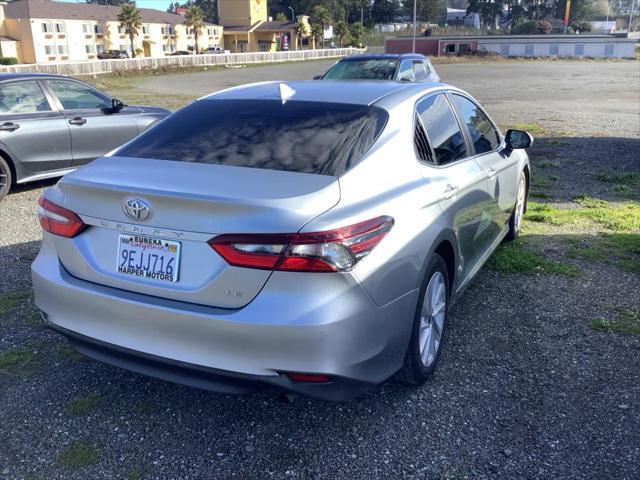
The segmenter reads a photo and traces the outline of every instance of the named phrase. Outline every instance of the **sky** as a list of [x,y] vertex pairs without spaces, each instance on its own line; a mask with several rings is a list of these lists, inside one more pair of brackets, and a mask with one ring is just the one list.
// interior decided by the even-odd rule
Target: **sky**
[[[143,8],[154,8],[159,10],[166,11],[166,10],[171,2],[171,0],[136,0],[137,6]],[[85,0],[58,0],[70,3],[85,3]]]

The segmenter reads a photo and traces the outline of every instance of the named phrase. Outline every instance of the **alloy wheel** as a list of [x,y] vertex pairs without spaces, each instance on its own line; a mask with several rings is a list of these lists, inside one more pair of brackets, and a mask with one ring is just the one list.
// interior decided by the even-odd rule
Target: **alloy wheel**
[[445,280],[442,272],[436,271],[430,279],[424,297],[420,321],[419,343],[421,360],[424,367],[430,367],[435,360],[441,343],[445,319],[447,298]]

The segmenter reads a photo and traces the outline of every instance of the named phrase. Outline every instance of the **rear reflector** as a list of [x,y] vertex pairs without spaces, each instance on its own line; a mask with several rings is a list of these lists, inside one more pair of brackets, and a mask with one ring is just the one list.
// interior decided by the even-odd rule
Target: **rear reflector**
[[42,195],[38,201],[38,205],[37,212],[41,226],[46,231],[52,234],[68,238],[72,238],[82,232],[87,227],[78,216],[77,214],[71,211],[45,199]]
[[326,375],[315,374],[301,373],[285,373],[291,380],[297,383],[326,383],[330,381],[330,377]]
[[328,231],[320,232],[289,234],[248,234],[244,235],[222,234],[208,241],[209,245],[231,265],[250,268],[287,271],[310,272],[337,272],[350,270],[356,263],[367,255],[383,239],[393,226],[393,218],[386,216],[382,216],[364,222]]

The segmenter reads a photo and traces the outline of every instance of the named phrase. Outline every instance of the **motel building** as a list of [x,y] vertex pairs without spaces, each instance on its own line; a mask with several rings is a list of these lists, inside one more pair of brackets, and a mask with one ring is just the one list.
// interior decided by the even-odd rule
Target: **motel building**
[[299,40],[296,31],[299,22],[307,26],[307,32],[311,31],[307,15],[298,15],[295,20],[281,22],[272,20],[268,15],[267,0],[218,0],[219,23],[224,27],[224,47],[232,53],[251,52],[268,52],[300,49]]
[[[106,50],[125,50],[131,55],[130,40],[117,18],[121,8],[115,6],[81,3],[68,3],[49,0],[19,0],[7,3],[0,0],[0,57],[16,57],[19,63],[40,63],[45,62],[95,60],[98,54]],[[267,0],[218,0],[219,25],[207,24],[198,34],[198,46],[202,52],[215,46],[233,52],[267,52],[300,49],[299,40],[296,32],[299,21],[305,24],[309,33],[308,16],[302,15],[293,20],[283,22],[273,21],[267,14]],[[177,51],[193,51],[196,42],[193,32],[184,25],[184,16],[154,9],[140,8],[143,24],[134,39],[134,49],[138,52],[135,56],[150,57],[161,57]]]
[[[16,57],[20,63],[36,63],[58,61],[92,60],[97,58],[97,54],[105,50],[125,50],[131,55],[130,39],[117,19],[121,7],[81,3],[67,3],[48,0],[19,0],[6,4],[0,0],[0,57]],[[134,48],[140,52],[138,56],[161,57],[176,51],[191,51],[195,45],[194,35],[184,24],[184,17],[154,9],[139,8],[142,17],[143,25],[134,39]],[[201,50],[223,46],[223,27],[207,23],[198,35],[198,43]]]

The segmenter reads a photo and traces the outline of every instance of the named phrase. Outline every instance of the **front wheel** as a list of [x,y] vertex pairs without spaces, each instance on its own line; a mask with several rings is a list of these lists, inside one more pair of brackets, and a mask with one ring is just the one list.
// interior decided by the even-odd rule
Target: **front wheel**
[[521,231],[522,221],[526,199],[526,180],[524,172],[521,172],[518,184],[518,187],[516,197],[516,204],[509,220],[509,230],[505,238],[508,241],[514,240],[519,237]]
[[5,159],[0,156],[0,201],[7,195],[11,187],[12,183],[12,173],[10,168],[8,164]]
[[436,254],[432,259],[428,267],[418,300],[411,339],[405,357],[404,364],[397,374],[397,379],[404,383],[411,385],[419,385],[425,382],[434,371],[438,362],[442,346],[448,310],[449,294],[449,281],[446,265],[442,257]]

